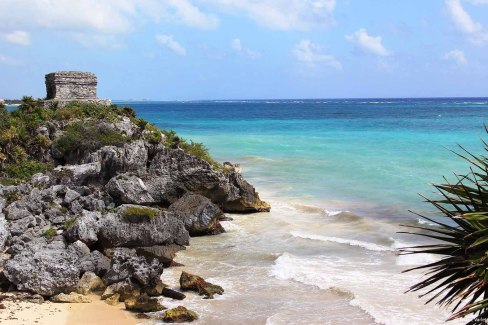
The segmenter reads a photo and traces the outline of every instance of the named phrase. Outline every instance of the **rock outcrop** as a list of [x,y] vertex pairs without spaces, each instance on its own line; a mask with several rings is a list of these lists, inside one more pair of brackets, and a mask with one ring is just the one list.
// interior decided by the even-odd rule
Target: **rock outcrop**
[[[144,313],[164,310],[156,297],[165,296],[180,300],[186,298],[183,293],[168,288],[161,280],[163,269],[177,264],[173,261],[177,253],[189,245],[191,236],[216,235],[225,231],[219,222],[225,218],[224,213],[245,213],[269,211],[270,206],[261,200],[257,192],[240,174],[240,169],[229,163],[220,165],[201,152],[201,147],[181,149],[179,140],[137,118],[130,108],[120,109],[114,106],[100,108],[92,105],[77,108],[75,112],[67,111],[73,106],[53,108],[47,115],[54,114],[56,118],[40,122],[30,132],[31,136],[44,141],[44,147],[25,150],[29,161],[45,166],[42,173],[34,174],[30,180],[9,179],[9,183],[18,185],[0,185],[0,287],[10,290],[26,291],[55,302],[82,303],[91,301],[85,296],[96,292],[111,306],[124,301],[127,310]],[[96,79],[93,75],[78,73],[56,73],[46,77],[49,104],[56,102],[61,106],[73,100],[96,102]],[[224,292],[222,287],[209,283],[200,277],[183,272],[180,280],[181,290],[194,290],[209,299]],[[195,321],[197,315],[181,306],[166,312],[163,320],[169,322]],[[0,167],[0,182],[5,175]],[[79,143],[84,135],[86,143]]]

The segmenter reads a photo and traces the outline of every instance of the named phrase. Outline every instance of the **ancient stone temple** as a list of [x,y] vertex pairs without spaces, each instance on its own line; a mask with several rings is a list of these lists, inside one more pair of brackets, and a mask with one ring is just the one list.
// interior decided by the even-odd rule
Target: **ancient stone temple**
[[97,78],[95,74],[89,72],[69,71],[60,71],[58,72],[50,73],[45,76],[47,95],[44,105],[47,106],[52,105],[55,101],[59,106],[63,106],[70,102],[75,101],[93,103],[104,105],[110,105],[111,101],[107,99],[101,99],[97,98]]

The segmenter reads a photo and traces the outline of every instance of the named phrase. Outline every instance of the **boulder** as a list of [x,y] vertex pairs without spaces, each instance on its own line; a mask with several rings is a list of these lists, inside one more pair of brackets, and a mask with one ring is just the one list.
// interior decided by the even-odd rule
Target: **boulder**
[[115,305],[119,304],[120,296],[121,295],[117,293],[105,299],[105,303],[112,306],[117,306]]
[[163,317],[163,321],[169,323],[180,323],[191,322],[198,319],[198,315],[194,312],[182,306],[178,306],[178,307],[170,309],[166,311]]
[[109,285],[102,294],[101,299],[104,300],[116,294],[119,294],[120,301],[124,301],[129,298],[139,296],[141,293],[140,286],[135,283],[129,279],[125,279],[127,280]]
[[180,149],[160,148],[150,163],[148,174],[144,180],[150,194],[158,202],[165,204],[172,204],[185,194],[189,192],[202,195],[210,199],[213,203],[223,206],[225,211],[230,212],[245,213],[270,211],[270,205],[261,201],[257,192],[235,169],[224,172],[224,169],[218,169],[205,161],[194,157]]
[[193,291],[198,292],[199,295],[204,295],[206,299],[213,299],[215,294],[223,295],[224,290],[222,287],[206,282],[203,278],[186,272],[182,272],[180,279],[180,285],[182,290],[189,290]]
[[165,287],[164,289],[163,287],[162,294],[163,296],[178,300],[183,300],[187,297],[183,293],[173,290],[169,288]]
[[213,203],[207,198],[201,195],[193,194],[186,194],[181,198],[170,206],[169,210],[179,217],[183,222],[186,228],[191,236],[208,235],[216,235],[225,232],[219,221],[223,213],[219,207]]
[[77,292],[81,294],[86,295],[92,292],[104,290],[106,287],[101,278],[96,275],[95,273],[91,272],[85,272],[78,283]]
[[161,296],[164,290],[164,289],[168,286],[161,281],[163,280],[158,279],[153,285],[149,286],[144,289],[144,292],[150,296]]
[[121,174],[114,177],[107,183],[106,188],[107,191],[117,202],[131,204],[147,204],[154,203],[154,200],[148,192],[146,187],[143,181],[138,177],[134,175],[128,174]]
[[187,249],[183,246],[173,244],[169,244],[171,245],[157,246],[159,245],[147,247],[135,247],[135,251],[137,255],[144,256],[148,260],[156,259],[160,261],[166,267],[171,266],[175,257],[177,252]]
[[72,292],[68,294],[61,293],[54,296],[49,299],[53,302],[58,303],[90,303],[91,299],[81,294],[75,293],[76,292]]
[[108,285],[128,279],[132,280],[138,284],[143,288],[151,288],[157,285],[163,270],[163,266],[159,261],[154,260],[149,264],[144,257],[133,256],[118,252],[115,252],[112,258],[110,270],[105,275],[103,278],[104,283]]
[[125,309],[135,312],[141,312],[143,313],[148,312],[155,312],[160,311],[166,308],[159,303],[157,298],[151,298],[145,294],[125,300]]
[[65,231],[64,235],[71,243],[78,240],[88,245],[92,245],[98,241],[98,235],[97,237],[98,229],[98,219],[101,218],[101,213],[83,210],[81,216],[76,219],[71,227]]
[[[100,219],[98,223],[99,227],[98,236],[101,246],[105,248],[116,247],[139,247],[174,244],[185,245],[189,245],[189,235],[181,221],[177,219],[175,215],[166,211],[161,211],[157,210],[157,216],[149,207],[122,205],[115,212],[107,214]],[[135,213],[128,213],[131,211]]]
[[27,244],[25,248],[18,254],[6,262],[3,273],[8,280],[16,286],[18,290],[24,290],[40,294],[44,296],[52,296],[57,294],[75,291],[79,281],[80,271],[77,264],[78,256],[73,252],[66,250],[63,243],[57,242],[46,244],[45,240],[33,240]]
[[107,273],[110,268],[110,259],[105,256],[100,252],[95,250],[88,254],[81,257],[78,261],[78,265],[81,272],[92,272],[99,276],[103,276]]
[[71,184],[82,185],[86,184],[88,181],[93,180],[98,178],[101,171],[101,165],[98,161],[93,163],[91,163],[76,165],[71,165],[59,166],[54,169],[55,174],[69,178]]

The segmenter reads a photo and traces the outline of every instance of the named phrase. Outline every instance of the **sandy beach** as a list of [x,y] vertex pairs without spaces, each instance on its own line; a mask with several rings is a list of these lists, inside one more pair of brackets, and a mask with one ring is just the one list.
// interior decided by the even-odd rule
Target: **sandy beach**
[[3,301],[5,309],[0,309],[0,324],[13,325],[26,324],[49,325],[57,324],[85,325],[89,324],[92,325],[112,323],[120,325],[131,325],[144,323],[134,317],[134,315],[124,310],[124,304],[120,302],[119,306],[110,306],[106,304],[96,296],[92,296],[93,302],[88,304],[67,304],[46,302],[42,304],[23,302]]

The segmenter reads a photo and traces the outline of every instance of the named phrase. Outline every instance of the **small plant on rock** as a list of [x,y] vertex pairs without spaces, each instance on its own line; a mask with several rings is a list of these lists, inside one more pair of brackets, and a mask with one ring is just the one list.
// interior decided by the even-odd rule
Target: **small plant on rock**
[[122,212],[122,216],[128,220],[133,221],[138,220],[142,220],[146,219],[150,220],[154,220],[159,214],[158,210],[146,207],[132,206],[133,207],[129,207],[125,208]]
[[46,238],[50,240],[54,238],[57,234],[57,230],[55,228],[51,227],[52,228],[49,228],[44,231],[44,235]]

